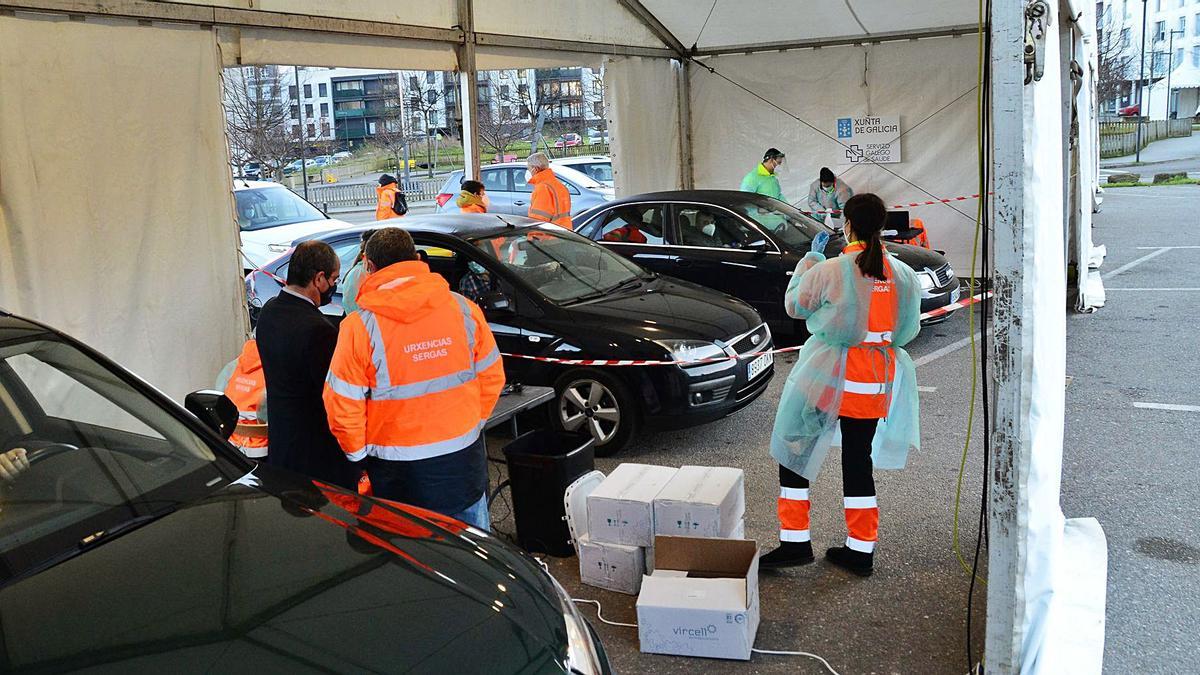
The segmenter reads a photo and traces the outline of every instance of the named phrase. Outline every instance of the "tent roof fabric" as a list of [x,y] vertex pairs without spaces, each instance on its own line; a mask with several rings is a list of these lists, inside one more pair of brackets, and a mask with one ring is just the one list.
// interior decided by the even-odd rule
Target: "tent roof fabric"
[[699,51],[726,49],[730,47],[875,36],[881,34],[918,34],[978,23],[978,5],[958,0],[804,0],[758,0],[750,12],[744,3],[731,0],[715,0],[715,4],[701,0],[682,2],[675,0],[642,0],[642,4],[686,47],[696,46]]

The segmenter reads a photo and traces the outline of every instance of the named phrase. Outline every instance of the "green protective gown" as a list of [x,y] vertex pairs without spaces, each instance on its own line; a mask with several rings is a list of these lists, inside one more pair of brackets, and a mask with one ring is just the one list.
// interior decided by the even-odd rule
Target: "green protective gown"
[[740,191],[756,193],[783,201],[783,195],[778,177],[767,170],[761,162],[757,167],[746,175],[741,182]]
[[[804,345],[784,387],[771,438],[771,457],[811,481],[816,478],[830,447],[838,443],[838,416],[844,389],[844,374],[848,348],[865,340],[872,282],[860,273],[851,254],[828,260],[820,253],[810,252],[799,262],[784,296],[785,309],[792,318],[806,320],[811,337]],[[903,347],[918,334],[920,327],[920,284],[914,271],[889,253],[889,261],[898,301],[896,326],[891,337],[896,366],[887,418],[880,420],[873,442],[872,459],[877,469],[903,469],[910,450],[919,450],[919,414],[915,365]]]
[[352,266],[351,268],[344,276],[341,283],[342,291],[342,305],[346,315],[359,309],[357,302],[357,295],[363,279],[365,275],[365,262],[359,261]]

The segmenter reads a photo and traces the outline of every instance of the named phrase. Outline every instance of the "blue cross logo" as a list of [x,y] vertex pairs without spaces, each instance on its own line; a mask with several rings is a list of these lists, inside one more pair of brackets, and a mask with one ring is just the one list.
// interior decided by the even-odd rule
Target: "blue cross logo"
[[839,139],[852,137],[852,118],[839,118],[837,121],[837,136]]

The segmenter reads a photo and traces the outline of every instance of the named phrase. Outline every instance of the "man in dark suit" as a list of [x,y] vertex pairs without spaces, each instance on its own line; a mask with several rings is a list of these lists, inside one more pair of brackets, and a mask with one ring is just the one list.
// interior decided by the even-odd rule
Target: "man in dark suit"
[[258,319],[256,334],[266,384],[271,448],[266,462],[333,484],[354,490],[357,484],[357,474],[330,431],[322,398],[323,387],[338,337],[338,331],[318,308],[329,303],[335,291],[340,271],[340,261],[330,245],[317,241],[308,241],[297,246],[290,259],[285,286],[280,294],[265,304]]

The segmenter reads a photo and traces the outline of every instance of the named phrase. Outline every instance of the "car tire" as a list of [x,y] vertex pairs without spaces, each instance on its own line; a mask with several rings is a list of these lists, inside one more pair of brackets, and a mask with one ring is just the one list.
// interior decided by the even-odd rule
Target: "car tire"
[[639,426],[637,407],[628,387],[616,377],[598,369],[577,369],[564,374],[555,381],[555,399],[550,411],[552,428],[564,431],[589,431],[595,440],[594,455],[601,457],[612,456],[627,445]]

